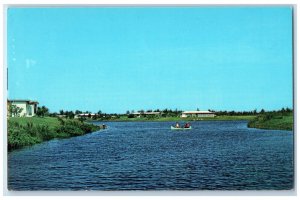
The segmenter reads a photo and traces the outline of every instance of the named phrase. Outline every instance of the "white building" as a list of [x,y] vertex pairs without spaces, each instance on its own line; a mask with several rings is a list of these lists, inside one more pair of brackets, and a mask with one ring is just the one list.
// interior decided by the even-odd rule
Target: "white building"
[[160,112],[136,112],[132,113],[133,115],[139,118],[142,116],[156,116],[160,115]]
[[74,118],[88,117],[92,117],[96,115],[97,114],[91,113],[83,113],[79,114],[76,114]]
[[[12,117],[18,117],[16,116],[25,117],[31,117],[36,115],[38,102],[29,100],[8,100],[7,106],[8,106],[8,115]],[[21,112],[17,115],[14,113],[10,113],[10,109],[9,108],[12,104],[13,105],[17,107],[17,108],[21,108]]]
[[214,112],[208,111],[185,111],[183,112],[182,112],[181,116],[182,118],[191,117],[214,117],[216,116]]

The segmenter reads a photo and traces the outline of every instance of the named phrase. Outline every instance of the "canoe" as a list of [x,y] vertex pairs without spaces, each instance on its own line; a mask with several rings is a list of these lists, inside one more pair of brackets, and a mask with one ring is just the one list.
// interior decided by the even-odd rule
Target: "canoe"
[[188,130],[192,129],[191,125],[189,128],[178,128],[171,126],[171,130]]

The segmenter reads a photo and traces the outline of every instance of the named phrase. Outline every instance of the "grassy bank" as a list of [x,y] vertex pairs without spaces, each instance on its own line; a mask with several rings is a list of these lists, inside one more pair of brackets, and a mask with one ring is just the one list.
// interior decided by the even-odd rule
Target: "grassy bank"
[[293,114],[292,112],[288,113],[281,113],[277,112],[279,113],[267,113],[258,115],[257,117],[249,121],[248,126],[248,127],[253,128],[267,129],[282,130],[293,130]]
[[93,132],[100,129],[100,127],[91,124],[83,123],[77,120],[63,119],[51,117],[33,117],[29,118],[23,117],[17,117],[13,118],[8,118],[8,149],[10,150],[15,149],[49,140],[55,138],[65,138],[75,136],[83,135],[87,133]]
[[122,116],[118,118],[113,118],[109,120],[103,120],[106,121],[176,121],[203,121],[222,120],[229,120],[227,121],[234,120],[251,120],[255,118],[257,116],[253,115],[246,115],[242,116],[232,115],[233,116],[227,115],[220,115],[222,116],[208,117],[198,117],[200,118],[192,117],[183,118],[179,117],[158,117],[158,116],[135,118],[129,118],[126,116]]

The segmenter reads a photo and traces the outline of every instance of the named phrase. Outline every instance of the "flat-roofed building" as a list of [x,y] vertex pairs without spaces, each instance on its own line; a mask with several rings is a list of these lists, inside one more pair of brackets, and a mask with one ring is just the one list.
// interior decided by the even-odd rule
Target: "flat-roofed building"
[[208,111],[185,111],[183,112],[182,112],[181,116],[182,118],[191,117],[214,117],[216,116],[214,112]]
[[133,116],[140,118],[138,117],[145,116],[158,116],[162,113],[158,112],[135,112],[131,114],[135,115]]
[[75,118],[88,117],[90,118],[96,115],[95,113],[80,113],[82,114],[77,114],[76,113]]
[[[38,102],[37,101],[25,100],[17,99],[19,100],[9,100],[7,101],[8,111],[8,116],[13,117],[32,117],[36,115]],[[20,109],[18,113],[14,112],[11,113],[11,110],[9,109],[11,106],[15,106]]]

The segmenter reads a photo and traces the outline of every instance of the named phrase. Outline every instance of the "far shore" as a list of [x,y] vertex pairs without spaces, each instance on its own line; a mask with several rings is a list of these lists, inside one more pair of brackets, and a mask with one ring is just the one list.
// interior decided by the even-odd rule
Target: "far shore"
[[233,116],[225,115],[220,115],[222,116],[208,117],[189,117],[185,118],[177,117],[158,117],[146,118],[148,117],[132,118],[124,117],[107,119],[89,120],[87,121],[104,122],[166,122],[171,121],[169,122],[184,121],[227,121],[246,120],[251,120],[255,118],[256,116],[257,115],[252,115],[236,116],[238,115]]
[[105,122],[182,122],[205,121],[235,121],[242,120],[247,121],[247,126],[250,128],[254,128],[278,130],[293,130],[294,120],[293,111],[289,110],[280,110],[282,111],[267,112],[254,115],[220,115],[213,117],[192,117],[182,118],[178,116],[176,117],[163,117],[159,116],[143,117],[130,118],[126,116],[113,117],[109,119],[71,119],[56,117],[33,117],[29,118],[25,117],[14,117],[8,118],[8,149],[11,150],[31,145],[56,138],[65,138],[82,135],[96,131],[105,128],[105,125],[103,127],[91,124],[91,122],[99,122],[105,124]]
[[205,121],[240,121],[238,120],[248,121],[247,126],[250,128],[268,129],[273,130],[293,130],[293,124],[294,126],[293,117],[293,112],[283,112],[277,111],[279,112],[256,114],[258,115],[223,115],[212,117],[189,117],[185,118],[177,117],[156,117],[148,118],[144,117],[136,118],[129,118],[125,116],[121,116],[120,118],[113,118],[109,119],[93,120],[89,119],[86,121],[95,122],[151,122],[182,122]]

